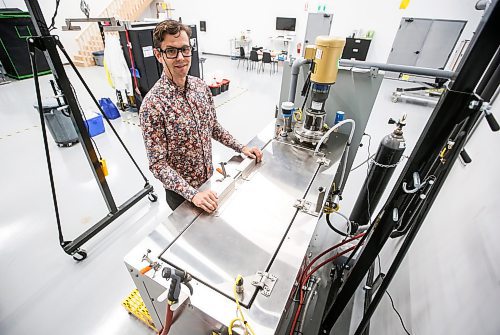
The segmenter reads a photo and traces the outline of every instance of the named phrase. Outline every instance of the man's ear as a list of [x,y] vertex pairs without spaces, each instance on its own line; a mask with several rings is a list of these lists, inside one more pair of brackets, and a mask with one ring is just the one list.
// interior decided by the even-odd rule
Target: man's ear
[[159,63],[163,64],[162,54],[156,49],[153,49],[153,52],[155,57]]

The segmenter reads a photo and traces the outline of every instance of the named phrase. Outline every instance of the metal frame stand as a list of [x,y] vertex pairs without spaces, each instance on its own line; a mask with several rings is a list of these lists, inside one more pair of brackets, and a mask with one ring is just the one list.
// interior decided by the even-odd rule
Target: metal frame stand
[[[45,21],[38,2],[30,0],[25,0],[38,36],[29,38],[28,45],[34,76],[38,107],[40,114],[42,130],[54,206],[59,236],[60,245],[67,254],[72,255],[75,260],[80,261],[87,257],[87,252],[80,247],[144,197],[149,195],[150,201],[156,201],[157,197],[152,187],[113,126],[109,119],[103,111],[95,97],[65,50],[57,36],[51,36]],[[62,93],[62,97],[68,107],[73,124],[77,130],[78,137],[108,209],[110,213],[73,241],[66,241],[63,236],[58,206],[45,124],[43,114],[41,95],[35,54],[38,50],[43,51],[51,69],[57,84]],[[82,83],[111,129],[143,178],[145,183],[144,188],[120,206],[117,206],[108,185],[102,168],[88,132],[76,94],[69,80],[58,52],[58,48],[62,52]]]
[[[395,103],[399,101],[431,106],[433,107],[436,106],[438,101],[442,94],[442,90],[447,79],[435,78],[435,83],[419,82],[422,86],[406,88],[399,87],[393,92],[391,100]],[[426,92],[430,89],[434,89],[437,91],[431,92]]]
[[[499,2],[495,0],[483,17],[466,54],[462,60],[453,82],[445,92],[431,116],[414,150],[387,201],[367,232],[349,258],[361,250],[355,265],[346,272],[348,266],[344,266],[345,275],[343,284],[337,293],[333,302],[325,310],[319,334],[329,334],[331,330],[372,265],[389,237],[406,236],[386,275],[382,276],[380,285],[366,309],[364,316],[354,335],[362,334],[416,236],[425,218],[447,177],[463,146],[467,136],[472,130],[479,116],[485,112],[492,130],[498,130],[498,125],[491,115],[486,113],[483,108],[489,102],[500,82],[500,63],[495,55],[499,54],[500,7]],[[415,185],[412,181],[417,173],[423,183]]]

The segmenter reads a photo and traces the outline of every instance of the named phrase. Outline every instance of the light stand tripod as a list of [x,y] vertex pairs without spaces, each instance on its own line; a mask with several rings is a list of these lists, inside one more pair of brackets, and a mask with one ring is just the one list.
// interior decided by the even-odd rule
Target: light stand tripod
[[[25,0],[38,36],[28,38],[28,45],[33,71],[38,107],[40,114],[46,156],[59,235],[59,242],[64,251],[79,262],[87,257],[87,252],[80,247],[116,219],[140,200],[146,196],[152,201],[157,201],[157,197],[152,187],[113,126],[109,119],[103,111],[95,97],[76,68],[57,36],[51,36],[37,0]],[[77,130],[78,137],[93,173],[109,211],[107,215],[77,238],[72,241],[66,241],[63,236],[57,200],[54,180],[43,113],[39,81],[35,54],[37,50],[43,51],[51,69],[57,85],[62,93],[61,97],[67,106],[73,124]],[[69,80],[58,52],[58,49],[63,53],[111,129],[143,178],[145,183],[144,188],[120,206],[117,206],[108,185],[106,178],[89,134],[74,90]]]

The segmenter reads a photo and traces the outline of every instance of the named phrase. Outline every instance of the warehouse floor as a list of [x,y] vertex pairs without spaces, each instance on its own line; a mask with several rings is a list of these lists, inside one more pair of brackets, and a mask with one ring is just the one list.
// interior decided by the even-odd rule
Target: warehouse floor
[[[35,332],[39,334],[153,334],[145,326],[127,314],[120,303],[134,288],[123,263],[124,255],[159,224],[171,212],[164,200],[162,185],[152,177],[147,168],[147,161],[136,114],[124,113],[113,124],[157,191],[160,201],[151,204],[147,199],[141,201],[84,246],[89,255],[85,261],[78,263],[62,251],[58,244],[58,237],[45,158],[39,117],[33,108],[35,97],[33,80],[27,79],[0,86],[0,142],[2,189],[0,196],[0,262],[2,266],[0,308],[0,334],[9,335],[25,334]],[[236,138],[245,143],[273,119],[279,97],[281,74],[249,72],[230,59],[216,56],[208,56],[204,69],[206,77],[226,77],[231,79],[230,90],[215,98],[219,120]],[[64,236],[67,241],[75,238],[108,213],[80,145],[60,149],[48,135],[55,177]],[[393,126],[387,125],[388,117],[399,118],[404,113],[409,114],[405,131],[408,147],[406,154],[410,153],[432,109],[427,107],[390,102],[391,93],[401,82],[384,80],[366,131],[372,135],[371,152],[375,152],[381,138],[393,130]],[[109,171],[108,183],[119,205],[143,187],[143,181],[107,126],[105,133],[94,138],[107,162]],[[82,74],[97,97],[114,97],[113,91],[107,84],[102,67],[81,68]],[[366,168],[359,168],[351,174],[346,192],[344,207],[346,211],[351,207],[366,173]],[[216,142],[214,146],[214,163],[227,159],[234,153]],[[95,110],[82,87],[72,80],[84,109]],[[49,75],[41,78],[43,95],[50,96]],[[363,161],[367,155],[365,146],[359,150],[355,163]]]

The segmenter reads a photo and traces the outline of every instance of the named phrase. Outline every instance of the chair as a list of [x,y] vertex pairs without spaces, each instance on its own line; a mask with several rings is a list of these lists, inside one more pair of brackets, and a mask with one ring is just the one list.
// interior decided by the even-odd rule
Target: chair
[[[250,53],[249,64],[250,62],[250,68],[253,69],[256,63],[257,64],[259,62],[259,58],[257,52],[258,51],[252,50]],[[247,65],[247,69],[248,71],[248,67]],[[257,66],[257,70],[259,70],[258,68]]]
[[[244,47],[240,47],[239,49],[240,51],[240,55],[239,55],[237,68],[239,68],[240,63],[243,59],[244,63],[245,61],[248,62],[248,58],[246,57]],[[248,68],[248,63],[247,66]]]
[[270,64],[270,76],[273,70],[274,73],[274,67],[275,63],[272,59],[271,54],[270,52],[263,52],[262,57],[262,61],[260,65],[263,72],[264,70],[264,65],[266,64]]

